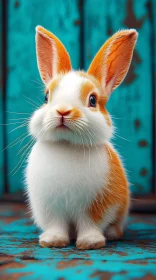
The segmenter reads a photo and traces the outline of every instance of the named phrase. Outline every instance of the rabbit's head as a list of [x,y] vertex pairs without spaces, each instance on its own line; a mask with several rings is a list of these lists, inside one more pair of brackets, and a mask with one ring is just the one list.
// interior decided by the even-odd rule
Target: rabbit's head
[[88,145],[92,145],[101,144],[109,140],[112,135],[113,131],[112,121],[105,107],[108,100],[113,90],[118,87],[125,77],[129,68],[132,57],[133,51],[137,38],[137,32],[133,29],[120,31],[113,35],[101,48],[93,60],[87,72],[77,71],[72,70],[70,58],[65,48],[58,38],[39,25],[36,29],[36,46],[38,66],[41,78],[45,86],[45,104],[33,114],[30,123],[30,132],[35,138],[46,141],[67,141],[73,144]]

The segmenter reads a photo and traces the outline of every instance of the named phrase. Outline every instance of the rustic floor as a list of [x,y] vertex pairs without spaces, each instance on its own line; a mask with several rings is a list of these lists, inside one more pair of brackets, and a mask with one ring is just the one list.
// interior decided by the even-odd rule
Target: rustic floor
[[3,204],[0,205],[0,279],[19,279],[23,280],[28,279],[48,279],[57,280],[72,279],[76,280],[99,279],[123,280],[136,279],[152,280],[156,279],[156,215],[148,215],[138,214],[132,215],[129,219],[127,227],[123,241],[117,242],[108,242],[106,247],[100,250],[84,251],[78,251],[73,243],[70,247],[63,249],[55,249],[41,248],[38,244],[38,231],[28,216],[25,206],[21,204]]

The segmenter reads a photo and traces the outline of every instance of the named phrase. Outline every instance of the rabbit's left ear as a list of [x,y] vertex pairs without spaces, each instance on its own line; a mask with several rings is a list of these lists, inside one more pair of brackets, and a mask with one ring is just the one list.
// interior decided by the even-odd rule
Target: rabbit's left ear
[[64,73],[70,71],[72,68],[69,55],[64,46],[58,38],[53,34],[41,26],[37,26],[36,29],[36,45],[37,61],[40,74],[41,78],[45,84],[46,84],[58,74],[62,72]]
[[103,45],[93,60],[89,68],[88,73],[92,75],[99,80],[105,90],[108,98],[114,89],[116,89],[121,83],[125,77],[128,71],[131,61],[135,44],[138,36],[138,34],[135,29],[130,29],[128,30],[123,30],[116,33]]

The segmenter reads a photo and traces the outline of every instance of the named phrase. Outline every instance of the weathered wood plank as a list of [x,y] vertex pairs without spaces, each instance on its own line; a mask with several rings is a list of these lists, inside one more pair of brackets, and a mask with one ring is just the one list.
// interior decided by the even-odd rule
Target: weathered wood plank
[[[70,54],[74,68],[78,68],[80,61],[80,43],[79,39],[80,23],[80,17],[79,13],[78,0],[74,1],[66,0],[68,1],[58,0],[57,1],[45,0],[37,1],[39,0],[28,1],[22,0],[13,0],[8,2],[8,34],[7,41],[8,45],[7,52],[8,59],[7,94],[7,111],[21,113],[21,115],[8,113],[7,116],[8,123],[19,122],[19,124],[11,125],[7,126],[8,144],[9,144],[24,133],[26,132],[25,127],[15,130],[11,133],[8,132],[17,127],[21,123],[20,118],[27,118],[34,110],[36,106],[34,102],[41,105],[43,97],[42,95],[43,87],[37,69],[35,49],[35,29],[36,25],[42,25],[57,35],[65,45]],[[16,192],[22,188],[23,183],[23,168],[16,172],[20,166],[20,156],[18,153],[23,146],[28,144],[28,138],[26,138],[20,146],[19,144],[8,150],[8,156],[7,160],[8,166],[8,173],[13,170],[12,174],[17,173],[13,176],[8,174],[8,181],[10,192]],[[22,149],[21,156],[28,147],[27,145],[23,151]],[[17,120],[11,121],[12,118]],[[28,98],[32,99],[32,101],[27,99]]]
[[4,155],[3,151],[2,151],[4,147],[3,138],[3,131],[4,133],[3,126],[3,91],[2,86],[3,88],[2,73],[3,69],[2,68],[2,29],[3,25],[2,20],[2,0],[0,3],[0,43],[1,41],[0,46],[0,196],[1,196],[4,190]]
[[113,94],[109,102],[108,107],[109,112],[114,116],[113,120],[117,129],[117,133],[114,142],[124,159],[126,168],[127,168],[132,192],[139,195],[151,192],[152,188],[152,119],[153,113],[152,98],[152,79],[151,66],[152,62],[151,49],[151,31],[151,18],[149,17],[148,0],[137,1],[129,0],[105,0],[86,0],[84,10],[85,32],[85,67],[86,69],[97,51],[108,37],[120,29],[125,28],[136,28],[139,33],[139,39],[134,54],[133,60],[128,75],[122,85]]
[[39,232],[33,224],[29,217],[26,216],[27,209],[23,205],[0,204],[0,232],[1,236],[0,241],[0,276],[6,279],[27,279],[28,274],[30,279],[78,279],[107,279],[111,280],[120,279],[151,279],[155,280],[156,274],[155,266],[156,264],[156,215],[134,215],[129,218],[128,223],[123,240],[115,242],[108,242],[105,248],[97,250],[90,250],[80,251],[75,248],[74,242],[68,247],[64,249],[51,248],[41,248],[38,244],[38,236]]
[[153,108],[154,112],[153,113],[153,139],[154,151],[153,156],[154,168],[154,176],[153,185],[154,183],[153,190],[156,195],[156,2],[155,0],[151,0],[153,1],[148,4],[151,6],[149,6],[152,18],[152,40],[154,43],[152,46],[152,53],[153,61],[152,59],[153,65],[152,63],[153,79],[153,99],[154,97]]

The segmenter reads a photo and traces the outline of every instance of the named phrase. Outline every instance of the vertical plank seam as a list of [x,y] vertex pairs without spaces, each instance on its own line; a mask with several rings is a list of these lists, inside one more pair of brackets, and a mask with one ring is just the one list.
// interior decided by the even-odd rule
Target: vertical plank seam
[[[3,195],[4,189],[4,181],[3,170],[4,162],[2,148],[3,150],[3,125],[2,127],[3,119],[3,99],[2,82],[2,50],[2,44],[0,46],[0,84],[1,82],[0,89],[0,111],[1,109],[0,116],[1,121],[0,128],[0,134],[1,132],[0,139],[0,154],[2,166],[0,166],[1,170],[0,171],[0,177],[1,175],[0,182],[0,196]],[[3,2],[0,2],[0,25],[1,23],[0,30],[0,39],[2,43],[2,3]]]
[[[153,187],[155,196],[156,194],[156,19],[154,22],[155,16],[153,11],[153,18],[152,16],[153,22],[153,34],[154,39],[153,48],[153,53],[155,61],[155,63],[153,62],[153,94],[154,100],[153,104],[154,116],[153,127],[154,125],[154,140],[153,138],[154,146],[154,159],[153,157],[154,163],[153,162],[154,170],[154,183]],[[156,12],[156,2],[154,1],[153,0],[154,10],[152,10]]]
[[84,0],[79,0],[79,4],[80,20],[80,69],[84,69],[84,56],[85,58],[84,50],[85,52],[84,43]]
[[153,176],[152,181],[152,193],[156,194],[156,109],[155,111],[156,105],[156,90],[155,73],[156,69],[154,68],[156,67],[155,62],[155,54],[156,56],[155,48],[156,34],[155,36],[156,29],[156,25],[155,27],[156,22],[154,20],[154,9],[155,9],[154,5],[156,5],[156,2],[152,0],[153,1],[149,2],[149,15],[151,19],[151,36],[150,40],[151,42],[151,54],[152,60],[151,67],[152,91],[152,97],[153,101],[152,112],[152,150],[153,150],[152,157],[152,164],[153,168],[152,172]]
[[[6,68],[7,62],[6,64],[7,55],[6,57],[7,52],[6,47],[7,49],[7,12],[6,14],[7,8],[7,1],[3,0],[2,1],[2,89],[3,107],[3,123],[6,124],[6,86],[7,70],[7,66]],[[4,155],[4,191],[5,193],[9,193],[8,183],[7,176],[7,149],[6,149],[3,151]],[[4,148],[6,147],[7,139],[6,131],[6,127],[7,126],[3,125],[3,142]]]

